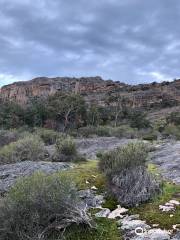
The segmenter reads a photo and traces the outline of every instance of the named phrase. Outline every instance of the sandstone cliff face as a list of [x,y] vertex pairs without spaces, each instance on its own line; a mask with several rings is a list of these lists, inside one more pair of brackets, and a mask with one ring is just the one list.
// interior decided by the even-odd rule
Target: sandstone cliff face
[[40,77],[42,78],[37,78],[30,81],[20,82],[15,83],[2,87],[0,91],[0,97],[4,99],[8,99],[16,102],[22,104],[26,104],[29,99],[37,96],[42,97],[40,96],[46,97],[54,94],[59,91],[62,92],[74,92],[83,95],[85,99],[88,103],[95,102],[101,105],[105,105],[105,100],[108,95],[119,95],[123,96],[129,100],[129,104],[133,107],[144,107],[155,106],[165,101],[170,104],[180,104],[180,80],[176,80],[172,82],[168,82],[147,84],[142,84],[134,86],[127,85],[119,82],[114,82],[110,80],[106,81],[99,77],[81,78],[52,78]]

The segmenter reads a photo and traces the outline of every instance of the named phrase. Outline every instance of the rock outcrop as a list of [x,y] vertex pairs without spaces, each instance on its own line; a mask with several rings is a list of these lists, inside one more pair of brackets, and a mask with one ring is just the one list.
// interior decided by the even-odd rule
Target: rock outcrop
[[128,104],[134,107],[143,107],[148,108],[152,106],[157,106],[161,104],[176,105],[180,103],[180,80],[176,80],[172,82],[168,82],[145,84],[141,84],[134,86],[129,85],[119,82],[115,82],[111,80],[104,80],[100,77],[73,78],[64,77],[50,78],[45,77],[40,77],[29,81],[19,82],[4,86],[0,90],[0,97],[3,99],[8,99],[12,101],[15,101],[21,104],[25,104],[31,98],[39,96],[40,97],[46,97],[54,94],[57,92],[73,92],[82,94],[87,102],[95,102],[101,105],[105,105],[105,99],[110,95],[119,95],[123,96],[128,99]]

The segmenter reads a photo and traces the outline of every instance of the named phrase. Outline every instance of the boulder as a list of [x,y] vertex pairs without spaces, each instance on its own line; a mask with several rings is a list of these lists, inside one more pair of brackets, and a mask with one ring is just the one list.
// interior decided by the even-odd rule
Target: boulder
[[66,170],[73,167],[73,165],[72,164],[64,163],[41,162],[23,161],[25,162],[20,162],[12,164],[0,165],[0,195],[2,195],[8,191],[15,183],[17,180],[18,179],[21,177],[29,176],[36,172],[42,172],[46,174],[51,174],[60,171]]

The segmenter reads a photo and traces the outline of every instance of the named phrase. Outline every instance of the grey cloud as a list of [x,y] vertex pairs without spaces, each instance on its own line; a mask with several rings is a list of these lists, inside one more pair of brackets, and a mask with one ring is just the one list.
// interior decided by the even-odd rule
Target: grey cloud
[[148,82],[161,79],[166,77],[172,79],[178,76],[179,72],[180,30],[179,32],[180,10],[180,4],[179,0],[153,0],[149,1],[139,0],[101,0],[97,1],[93,0],[89,1],[85,0],[52,0],[39,0],[35,1],[25,0],[0,0],[0,47],[1,51],[0,58],[0,85],[3,85],[3,76],[6,76],[4,82],[11,76],[9,82],[15,79],[43,76],[87,76],[100,75],[107,79],[119,80],[130,83]]

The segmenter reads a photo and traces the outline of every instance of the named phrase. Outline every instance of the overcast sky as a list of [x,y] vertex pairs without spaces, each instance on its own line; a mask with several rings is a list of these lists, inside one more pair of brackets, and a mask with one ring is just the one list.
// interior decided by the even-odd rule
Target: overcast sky
[[11,82],[30,79],[39,76],[101,76],[105,79],[111,79],[133,84],[138,83],[156,81],[169,80],[180,77],[180,0],[34,0],[0,0],[0,86]]

